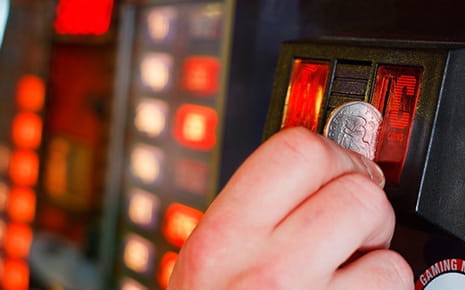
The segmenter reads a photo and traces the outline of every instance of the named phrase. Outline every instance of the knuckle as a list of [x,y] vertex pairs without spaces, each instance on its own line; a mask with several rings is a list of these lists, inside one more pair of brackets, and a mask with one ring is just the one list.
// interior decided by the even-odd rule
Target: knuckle
[[377,255],[376,259],[383,262],[384,273],[386,271],[391,278],[392,276],[392,280],[396,281],[400,284],[398,289],[410,289],[413,287],[414,279],[413,271],[409,265],[401,255],[394,251],[390,250],[380,250],[375,254]]
[[383,190],[367,177],[364,175],[357,173],[351,173],[343,176],[338,181],[342,183],[342,186],[348,194],[351,201],[357,207],[362,209],[362,212],[367,212],[373,216],[378,216],[385,220],[385,218],[394,215],[392,207],[387,198]]
[[306,128],[299,127],[282,130],[278,133],[273,140],[275,146],[275,150],[281,153],[285,153],[289,157],[298,162],[314,162],[318,157],[318,160],[328,160],[333,153],[331,149],[322,137],[307,130]]

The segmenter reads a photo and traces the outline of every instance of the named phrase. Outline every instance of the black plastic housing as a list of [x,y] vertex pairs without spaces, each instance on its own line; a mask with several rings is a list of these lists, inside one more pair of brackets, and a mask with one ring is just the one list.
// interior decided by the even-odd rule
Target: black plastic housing
[[326,118],[330,107],[327,100],[334,80],[337,63],[363,64],[372,66],[364,100],[370,102],[378,65],[394,65],[423,68],[423,75],[420,87],[420,94],[412,124],[412,129],[404,168],[398,185],[387,185],[385,189],[397,213],[401,223],[419,227],[428,232],[445,230],[465,241],[465,46],[449,43],[412,42],[346,39],[322,39],[318,40],[302,40],[283,43],[277,68],[270,107],[264,133],[265,140],[280,129],[293,60],[299,58],[330,61],[330,77],[325,94],[326,103],[321,118]]

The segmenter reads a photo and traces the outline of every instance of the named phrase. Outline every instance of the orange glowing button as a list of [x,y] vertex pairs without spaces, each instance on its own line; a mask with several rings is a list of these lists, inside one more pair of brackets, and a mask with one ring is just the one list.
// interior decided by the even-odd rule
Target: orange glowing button
[[422,69],[413,67],[387,66],[380,66],[378,70],[374,90],[372,101],[373,105],[385,116],[378,137],[378,141],[375,161],[380,165],[384,172],[389,183],[397,184],[400,182],[400,178],[405,160],[409,138],[410,138],[411,126],[420,90],[420,85],[422,74]]
[[16,258],[25,258],[28,256],[31,243],[32,243],[33,235],[32,229],[28,226],[24,224],[18,223],[10,223],[7,227],[5,234],[4,241],[4,249],[8,256]]
[[314,132],[318,130],[320,114],[325,90],[329,72],[329,64],[311,60],[297,59],[294,61],[290,83],[286,100],[282,124],[282,128],[285,128],[301,126],[305,127]]
[[33,186],[37,183],[39,164],[39,159],[36,153],[32,151],[26,150],[18,150],[13,153],[10,161],[9,172],[10,179],[17,185],[29,186]]
[[128,268],[136,272],[142,273],[146,273],[151,269],[153,258],[153,249],[149,242],[135,235],[130,235],[127,240],[123,255],[124,262]]
[[203,214],[201,211],[192,208],[178,203],[174,203],[169,206],[165,214],[162,231],[166,239],[172,244],[178,247],[182,246],[190,235],[199,222]]
[[163,289],[167,287],[177,259],[178,258],[178,254],[174,252],[166,252],[163,256],[160,263],[160,266],[158,274],[158,281],[160,285]]
[[7,212],[10,219],[17,222],[28,223],[32,222],[34,218],[35,214],[36,202],[36,197],[34,192],[31,188],[25,187],[13,187],[10,193],[9,200],[8,198]]
[[12,139],[15,146],[25,149],[35,149],[39,146],[41,142],[42,130],[42,119],[37,115],[33,113],[20,113],[13,118],[12,129]]
[[176,119],[174,135],[177,141],[184,145],[193,149],[206,150],[213,148],[216,143],[216,130],[218,119],[216,111],[210,108],[196,105],[182,105],[176,113]]
[[9,289],[22,290],[29,289],[29,268],[25,261],[16,259],[8,259],[4,261],[1,276],[2,277],[1,281],[2,289]]
[[54,24],[55,31],[59,34],[88,34],[101,35],[106,33],[109,29],[112,16],[113,0],[101,0],[97,1],[93,0],[60,0],[56,9],[56,18]]
[[220,62],[218,58],[209,56],[193,56],[186,59],[184,63],[183,70],[183,76],[182,85],[184,89],[188,91],[197,95],[204,96],[209,96],[216,93],[218,89],[219,84],[218,83],[220,68]]
[[44,81],[40,78],[36,76],[32,75],[24,75],[19,81],[17,85],[16,100],[18,106],[20,110],[35,112],[40,111],[43,107],[45,99],[45,86]]

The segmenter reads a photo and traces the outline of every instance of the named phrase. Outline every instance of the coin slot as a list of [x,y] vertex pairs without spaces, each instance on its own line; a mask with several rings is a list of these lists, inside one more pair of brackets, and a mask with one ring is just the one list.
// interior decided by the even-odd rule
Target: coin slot
[[401,175],[404,165],[411,129],[412,122],[419,93],[423,69],[414,67],[392,66],[383,65],[379,67],[376,78],[372,103],[384,116],[379,132],[375,160],[383,170],[386,176],[387,181],[392,184],[399,184]]
[[318,123],[322,109],[322,105],[329,73],[329,62],[324,62],[315,60],[295,59],[293,65],[291,76],[290,84],[288,88],[284,110],[282,128],[301,126],[305,127],[314,132],[318,129]]

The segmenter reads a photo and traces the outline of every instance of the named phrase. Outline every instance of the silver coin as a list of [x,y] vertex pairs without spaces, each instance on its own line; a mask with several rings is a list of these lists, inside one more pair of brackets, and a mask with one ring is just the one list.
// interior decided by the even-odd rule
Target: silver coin
[[367,102],[359,101],[355,101],[346,103],[340,106],[333,111],[327,121],[324,130],[324,135],[337,143],[343,147],[361,154],[370,159],[373,160],[375,156],[378,131],[382,121],[382,114],[373,106]]

